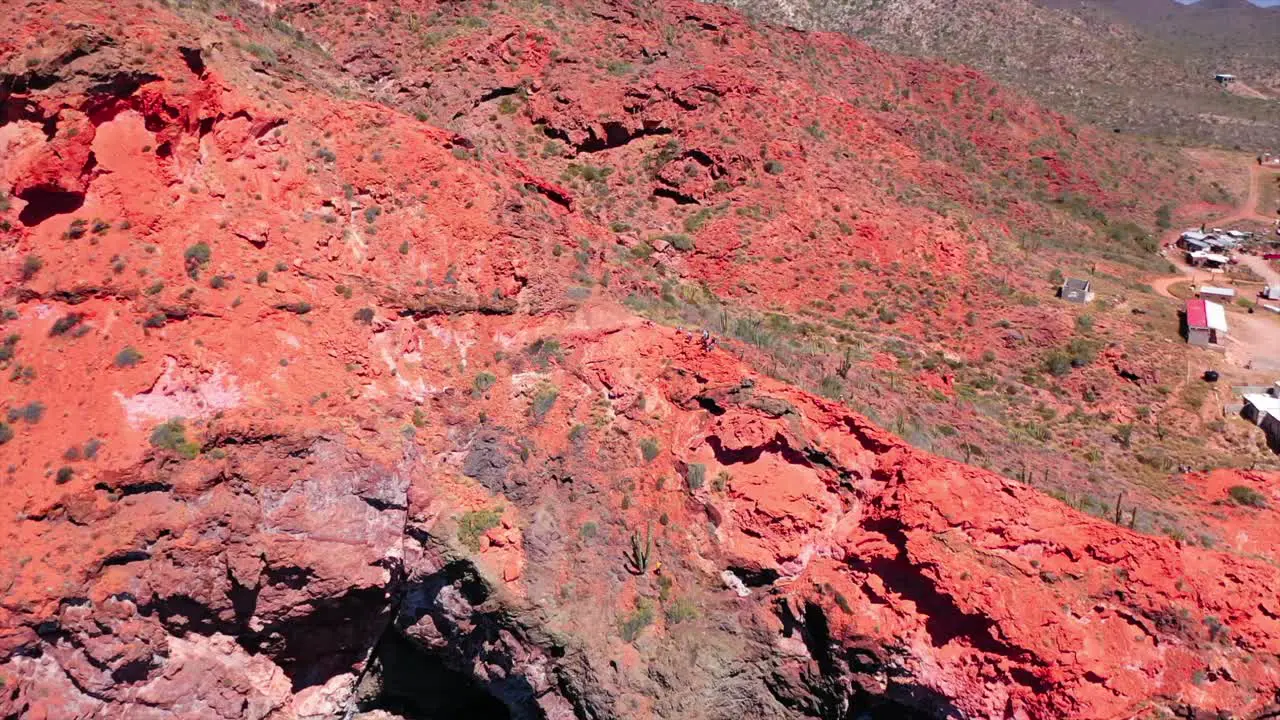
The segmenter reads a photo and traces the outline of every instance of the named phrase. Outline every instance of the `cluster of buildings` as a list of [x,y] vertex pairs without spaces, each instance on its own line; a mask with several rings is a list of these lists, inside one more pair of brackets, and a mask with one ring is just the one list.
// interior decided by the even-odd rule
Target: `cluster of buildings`
[[1178,247],[1185,251],[1186,261],[1189,265],[1214,270],[1221,269],[1232,261],[1230,254],[1252,237],[1252,233],[1236,230],[1224,231],[1217,228],[1211,231],[1197,230],[1188,230],[1182,233],[1177,243]]

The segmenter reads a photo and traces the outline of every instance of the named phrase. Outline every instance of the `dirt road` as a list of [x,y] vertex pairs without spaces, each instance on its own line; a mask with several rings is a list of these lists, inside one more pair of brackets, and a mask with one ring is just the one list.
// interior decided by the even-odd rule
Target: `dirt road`
[[[1280,370],[1280,322],[1264,314],[1232,313],[1229,318],[1231,331],[1228,337],[1227,360],[1240,367],[1262,370]],[[1244,220],[1255,220],[1269,223],[1274,219],[1258,212],[1258,204],[1264,179],[1274,174],[1275,170],[1249,163],[1250,182],[1249,191],[1240,204],[1228,215],[1206,220],[1205,227],[1221,227]],[[1154,279],[1149,283],[1155,293],[1166,298],[1178,300],[1169,290],[1172,285],[1182,282],[1199,282],[1211,281],[1213,274],[1185,265],[1175,254],[1166,256],[1167,260],[1179,270],[1178,274]],[[1261,257],[1240,255],[1239,261],[1249,267],[1271,284],[1280,284],[1280,276]],[[1171,245],[1180,237],[1182,230],[1176,228],[1168,231],[1162,239],[1162,249]]]
[[1249,268],[1263,279],[1266,284],[1272,286],[1280,286],[1280,274],[1273,269],[1268,261],[1259,256],[1249,255],[1239,255],[1238,261]]

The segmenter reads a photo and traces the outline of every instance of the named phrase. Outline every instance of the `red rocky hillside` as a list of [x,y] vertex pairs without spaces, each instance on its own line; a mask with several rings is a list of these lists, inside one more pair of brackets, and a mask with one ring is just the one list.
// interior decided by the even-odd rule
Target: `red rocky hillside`
[[[71,0],[11,5],[0,47],[0,365],[0,497],[0,718],[1084,718],[1257,716],[1276,709],[1280,616],[1272,510],[1224,506],[1214,511],[1245,538],[1215,551],[1084,515],[1024,484],[914,448],[841,403],[804,390],[805,369],[777,365],[802,347],[838,348],[859,326],[894,325],[908,339],[971,356],[989,350],[999,310],[1043,276],[1034,248],[1069,231],[1117,256],[1140,250],[1137,233],[1110,234],[1071,209],[1086,203],[1120,223],[1194,191],[1174,157],[1128,144],[1041,109],[969,70],[882,54],[847,38],[761,27],[724,8],[683,2],[335,3],[110,3]],[[1208,507],[1230,485],[1265,487],[1274,475],[1190,475]],[[1031,349],[1001,348],[1010,363]]]

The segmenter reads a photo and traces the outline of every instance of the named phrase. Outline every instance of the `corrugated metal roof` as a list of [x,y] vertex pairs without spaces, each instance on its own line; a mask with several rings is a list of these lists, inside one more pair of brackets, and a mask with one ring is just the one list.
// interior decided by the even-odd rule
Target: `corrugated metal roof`
[[1189,299],[1186,303],[1186,318],[1188,327],[1195,329],[1203,329],[1208,328],[1206,305],[1206,301],[1202,299]]
[[1209,286],[1202,286],[1199,290],[1199,294],[1204,295],[1206,294],[1229,297],[1234,297],[1236,293],[1235,289]]
[[1228,328],[1226,319],[1225,308],[1220,304],[1208,301],[1205,301],[1205,306],[1207,318],[1207,326],[1211,329],[1223,332],[1227,332]]
[[1257,394],[1251,393],[1243,395],[1244,401],[1252,405],[1261,411],[1274,416],[1280,417],[1280,398],[1267,394]]

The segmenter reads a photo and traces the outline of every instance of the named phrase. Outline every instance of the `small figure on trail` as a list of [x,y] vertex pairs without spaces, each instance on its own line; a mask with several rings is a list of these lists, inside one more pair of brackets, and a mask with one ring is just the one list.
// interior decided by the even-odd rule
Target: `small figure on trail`
[[709,352],[715,348],[716,344],[716,340],[710,333],[710,332],[704,329],[702,332],[702,345],[704,352]]

